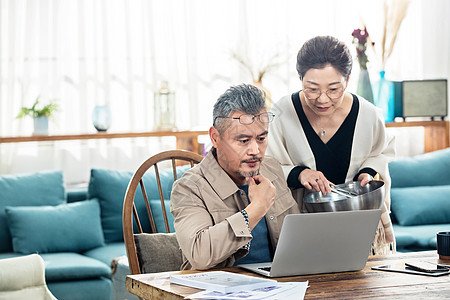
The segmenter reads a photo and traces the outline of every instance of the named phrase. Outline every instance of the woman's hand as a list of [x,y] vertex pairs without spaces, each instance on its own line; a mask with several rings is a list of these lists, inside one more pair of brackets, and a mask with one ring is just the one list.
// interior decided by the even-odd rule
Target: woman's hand
[[358,177],[358,181],[361,181],[361,185],[362,187],[364,186],[371,181],[375,180],[374,179],[370,174],[366,173],[361,173]]
[[299,175],[299,179],[300,183],[307,189],[310,190],[314,190],[318,192],[322,192],[323,195],[326,195],[327,193],[331,193],[330,184],[330,183],[327,179],[323,174],[322,172],[309,169],[304,169]]

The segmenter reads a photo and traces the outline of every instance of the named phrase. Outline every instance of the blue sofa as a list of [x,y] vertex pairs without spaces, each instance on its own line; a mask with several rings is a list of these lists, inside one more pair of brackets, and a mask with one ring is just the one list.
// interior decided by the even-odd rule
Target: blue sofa
[[397,250],[401,252],[428,250],[436,250],[436,233],[440,231],[450,231],[450,148],[427,153],[408,158],[396,159],[388,165],[392,181],[391,194],[391,215],[393,222],[397,246]]
[[[79,191],[65,191],[62,171],[48,171],[31,174],[9,175],[0,176],[0,259],[35,253],[40,254],[45,262],[46,281],[49,289],[57,298],[62,300],[85,299],[119,299],[114,293],[112,282],[111,261],[115,258],[127,255],[123,241],[122,220],[122,211],[123,199],[133,172],[124,172],[92,168],[88,189]],[[173,181],[169,172],[160,172],[165,197],[169,198]],[[153,175],[146,186],[149,196],[158,191]],[[156,213],[157,228],[164,228],[162,217]],[[179,176],[188,168],[179,166]]]

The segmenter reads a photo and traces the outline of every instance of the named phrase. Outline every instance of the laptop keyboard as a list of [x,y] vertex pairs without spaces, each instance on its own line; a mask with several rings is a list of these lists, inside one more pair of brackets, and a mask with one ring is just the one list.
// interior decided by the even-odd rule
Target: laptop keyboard
[[271,268],[272,267],[259,267],[258,269],[265,271],[270,272]]

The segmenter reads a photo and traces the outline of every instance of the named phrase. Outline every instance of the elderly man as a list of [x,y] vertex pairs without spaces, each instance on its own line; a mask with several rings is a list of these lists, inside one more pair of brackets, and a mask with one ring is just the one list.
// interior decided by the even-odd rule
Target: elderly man
[[271,261],[279,236],[284,217],[288,214],[299,213],[300,209],[287,186],[279,163],[272,158],[264,156],[267,145],[268,126],[275,116],[266,110],[263,92],[254,86],[242,84],[228,89],[216,102],[213,113],[213,125],[209,131],[213,147],[201,163],[187,172],[174,185],[171,198],[171,211],[175,219],[174,225],[178,242],[182,250],[184,262],[181,269],[206,269],[232,266],[236,264]]

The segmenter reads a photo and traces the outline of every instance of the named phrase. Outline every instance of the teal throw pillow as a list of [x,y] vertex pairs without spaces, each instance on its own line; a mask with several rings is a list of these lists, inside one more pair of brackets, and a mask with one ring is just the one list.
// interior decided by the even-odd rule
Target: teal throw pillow
[[[162,207],[161,202],[158,198],[153,200],[149,200],[152,213],[155,224],[156,229],[158,233],[166,233],[164,218],[162,211]],[[165,200],[164,203],[168,219],[169,227],[170,232],[175,232],[173,224],[174,222],[174,218],[171,212],[170,211],[170,200]]]
[[123,241],[122,222],[122,212],[124,196],[129,182],[132,176],[131,172],[111,170],[101,169],[92,169],[91,171],[88,189],[88,198],[95,198],[99,199],[101,210],[101,220],[105,241],[107,243],[119,241]]
[[0,176],[0,253],[13,251],[11,236],[7,223],[7,218],[5,212],[5,207],[10,206],[27,206],[56,205],[65,203],[65,190],[62,171],[47,171],[31,174],[5,175]]
[[[106,244],[107,243],[123,241],[122,213],[124,197],[129,183],[133,175],[133,172],[121,171],[102,169],[92,169],[91,172],[88,193],[89,198],[95,198],[99,199],[101,208],[101,219]],[[174,180],[171,168],[159,170],[163,192],[164,199],[169,200]],[[159,198],[159,194],[156,181],[155,173],[151,170],[144,175],[143,179],[148,198],[151,199]],[[146,209],[142,194],[139,186],[135,198],[135,205],[140,216],[146,215]],[[147,218],[140,218],[142,226],[146,232],[150,231],[150,225]],[[190,166],[180,166],[176,168],[179,179],[184,173]]]
[[100,207],[97,199],[92,200],[88,200],[54,206],[7,207],[5,209],[12,237],[14,252],[25,254],[36,253],[63,252],[80,252],[104,245],[104,241],[100,218]]
[[442,224],[446,224],[450,223],[450,185],[446,186],[431,186],[400,188],[391,188],[391,209],[399,224],[404,226],[409,225]]
[[403,158],[395,160],[389,163],[389,170],[393,188],[398,187],[432,186],[446,185],[450,185],[450,148],[445,149],[423,154],[408,158]]

